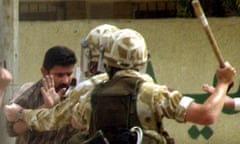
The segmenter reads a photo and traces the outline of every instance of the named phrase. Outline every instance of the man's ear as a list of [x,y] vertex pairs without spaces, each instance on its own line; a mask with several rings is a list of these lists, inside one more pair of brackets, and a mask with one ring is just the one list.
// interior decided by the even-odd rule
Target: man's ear
[[48,71],[43,67],[42,66],[41,71],[42,75],[44,76],[48,74]]

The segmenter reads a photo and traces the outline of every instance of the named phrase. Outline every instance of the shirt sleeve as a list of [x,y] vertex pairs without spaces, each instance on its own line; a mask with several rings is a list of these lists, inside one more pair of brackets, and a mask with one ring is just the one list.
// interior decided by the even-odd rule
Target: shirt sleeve
[[194,100],[195,99],[193,99],[189,97],[183,96],[180,101],[178,107],[176,111],[177,115],[176,120],[180,122],[185,122],[185,118],[186,112],[187,109]]
[[156,118],[160,120],[164,117],[172,119],[174,119],[179,122],[185,122],[184,117],[185,119],[186,110],[187,108],[193,100],[193,99],[188,97],[184,97],[179,91],[175,90],[169,90],[167,86],[163,85],[159,85],[152,83],[144,83],[141,88],[142,101],[146,101],[144,102],[149,104],[154,114],[156,111],[158,118]]

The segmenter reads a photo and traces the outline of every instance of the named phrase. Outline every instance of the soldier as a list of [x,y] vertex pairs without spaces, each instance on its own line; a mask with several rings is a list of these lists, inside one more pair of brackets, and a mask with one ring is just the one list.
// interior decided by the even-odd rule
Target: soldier
[[[144,143],[174,143],[173,139],[169,137],[165,130],[163,129],[162,120],[164,117],[174,119],[179,122],[185,122],[187,121],[199,124],[207,125],[215,122],[223,107],[225,95],[228,87],[236,73],[234,68],[230,64],[226,62],[224,68],[218,68],[217,73],[218,83],[212,95],[202,104],[195,103],[192,98],[182,95],[179,91],[173,90],[169,90],[167,86],[157,84],[152,81],[147,81],[140,72],[146,65],[148,58],[148,51],[144,39],[140,33],[130,29],[124,29],[114,32],[112,37],[113,41],[111,47],[105,47],[104,52],[104,62],[106,71],[110,80],[101,83],[91,89],[86,89],[85,94],[81,94],[77,102],[74,106],[72,113],[68,113],[68,115],[73,115],[73,120],[76,127],[80,130],[81,134],[85,134],[86,140],[83,140],[83,143],[89,143],[93,144],[102,142],[116,144],[125,143],[141,143],[143,133],[144,135]],[[36,128],[39,130],[45,130],[50,127],[59,127],[65,124],[58,123],[54,126],[53,124],[45,125],[42,122],[49,116],[43,117],[44,110],[35,111],[29,110],[24,110],[24,120],[28,125],[29,128]],[[13,116],[7,116],[8,120],[12,120],[17,119]],[[14,111],[19,110],[18,106]],[[55,115],[52,117],[59,117]]]
[[[147,62],[147,49],[143,37],[138,33],[128,29],[116,31],[113,37],[114,41],[111,49],[106,49],[104,54],[105,58],[106,69],[109,76],[110,80],[105,83],[100,85],[93,91],[91,104],[92,104],[91,122],[87,122],[84,120],[85,114],[81,113],[83,108],[80,105],[78,110],[79,116],[77,116],[80,127],[80,129],[86,130],[86,133],[90,132],[91,136],[99,130],[101,130],[110,143],[118,143],[119,139],[125,143],[129,140],[126,134],[130,128],[136,125],[141,127],[146,135],[150,136],[156,136],[160,143],[173,143],[172,139],[167,135],[163,129],[162,120],[164,117],[174,119],[179,122],[191,122],[204,125],[208,125],[215,122],[223,107],[225,95],[228,87],[236,73],[234,68],[230,66],[230,64],[226,62],[224,68],[217,70],[218,83],[216,89],[208,99],[202,104],[195,103],[193,99],[183,95],[176,90],[170,91],[167,86],[157,84],[150,82],[146,82],[136,75]],[[136,100],[132,105],[136,104],[136,109],[132,112],[131,103],[126,110],[124,107],[127,107],[126,103],[130,104],[132,99]],[[154,131],[158,131],[159,135],[153,135]],[[119,100],[122,103],[127,102],[123,105],[119,104]],[[133,94],[137,93],[137,97]],[[130,98],[124,98],[124,96]]]

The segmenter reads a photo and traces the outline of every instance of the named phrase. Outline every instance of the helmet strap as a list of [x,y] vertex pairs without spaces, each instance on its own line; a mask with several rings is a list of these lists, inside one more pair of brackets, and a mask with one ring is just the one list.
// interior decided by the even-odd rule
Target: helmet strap
[[86,76],[87,78],[86,73],[89,73],[89,66],[91,54],[91,51],[88,47],[88,42],[85,40],[84,39],[81,43],[81,66],[80,64],[81,70],[81,74],[82,72],[80,80],[82,80],[86,78]]
[[105,44],[101,44],[100,47],[99,52],[100,50],[99,54],[100,52],[98,63],[97,71],[100,72],[104,72],[105,71],[104,64],[103,60],[104,56]]

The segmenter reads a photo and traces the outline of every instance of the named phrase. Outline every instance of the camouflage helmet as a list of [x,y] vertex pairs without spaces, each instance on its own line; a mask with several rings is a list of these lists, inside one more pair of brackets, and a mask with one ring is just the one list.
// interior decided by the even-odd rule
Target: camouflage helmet
[[112,42],[112,33],[118,30],[118,29],[116,26],[107,24],[103,24],[96,27],[91,30],[86,37],[81,43],[82,50],[81,51],[81,71],[85,73],[91,73],[86,77],[91,76],[95,73],[92,73],[91,70],[90,62],[94,62],[98,63],[98,71],[103,71],[103,68],[101,68],[103,64],[102,59],[103,55],[103,49],[110,46]]
[[136,31],[131,29],[123,29],[116,31],[113,35],[113,43],[111,49],[105,49],[105,54],[104,52],[105,59],[105,63],[109,66],[115,67],[123,69],[136,69],[140,70],[145,67],[147,60],[148,62],[148,52],[146,44],[144,39],[142,35]]

